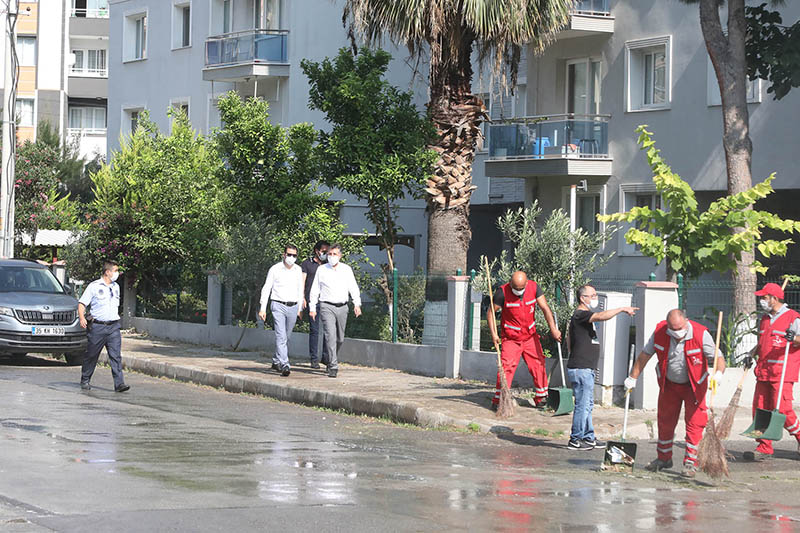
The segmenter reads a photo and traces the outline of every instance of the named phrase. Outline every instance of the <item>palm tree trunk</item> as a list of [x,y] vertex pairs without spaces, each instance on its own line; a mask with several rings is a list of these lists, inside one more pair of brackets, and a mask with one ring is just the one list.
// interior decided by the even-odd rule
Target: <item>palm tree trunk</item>
[[[745,48],[746,24],[744,0],[728,0],[728,36],[722,30],[718,0],[700,0],[700,22],[707,48],[715,71],[721,94],[723,121],[723,141],[727,170],[728,194],[740,193],[752,187],[751,161],[752,153],[752,144],[749,134],[749,113],[747,105],[747,81]],[[741,254],[737,261],[737,266],[734,278],[734,313],[748,313],[755,310],[755,301],[753,294],[756,288],[756,274],[749,269],[755,257],[752,250]],[[743,232],[743,228],[732,228],[733,233]]]

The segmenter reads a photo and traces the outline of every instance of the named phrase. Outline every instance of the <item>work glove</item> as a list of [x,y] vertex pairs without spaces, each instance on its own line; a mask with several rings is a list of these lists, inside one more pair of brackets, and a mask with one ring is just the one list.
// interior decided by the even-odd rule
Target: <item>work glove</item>
[[743,358],[743,364],[746,369],[750,369],[753,366],[754,362],[754,358],[748,355]]
[[722,381],[723,377],[723,371],[718,371],[709,379],[709,387],[713,393],[711,394],[716,394],[717,388]]
[[624,383],[624,387],[627,394],[630,391],[635,388],[637,380],[629,376],[625,378]]
[[785,337],[787,341],[791,343],[795,338],[795,334],[791,329],[787,329],[785,333]]

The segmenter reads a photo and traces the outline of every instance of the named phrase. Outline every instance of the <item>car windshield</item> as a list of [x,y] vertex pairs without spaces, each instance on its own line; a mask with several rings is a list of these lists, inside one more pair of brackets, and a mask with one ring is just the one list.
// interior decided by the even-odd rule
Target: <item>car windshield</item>
[[19,266],[0,266],[0,292],[31,292],[54,293],[64,294],[64,290],[58,281],[49,270],[42,268]]

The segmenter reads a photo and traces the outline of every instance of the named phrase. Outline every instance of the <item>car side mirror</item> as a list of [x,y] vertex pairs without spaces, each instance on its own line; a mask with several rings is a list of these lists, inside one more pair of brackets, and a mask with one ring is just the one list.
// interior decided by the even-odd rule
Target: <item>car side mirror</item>
[[72,296],[76,295],[75,294],[74,288],[70,285],[64,285],[64,289],[66,293],[67,294]]

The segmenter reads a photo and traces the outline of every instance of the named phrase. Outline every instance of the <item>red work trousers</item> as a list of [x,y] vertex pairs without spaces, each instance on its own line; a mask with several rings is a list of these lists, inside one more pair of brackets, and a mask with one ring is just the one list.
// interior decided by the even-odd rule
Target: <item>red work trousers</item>
[[[545,359],[538,335],[533,335],[528,339],[521,341],[504,339],[502,343],[501,354],[502,367],[505,372],[507,382],[510,388],[521,357],[524,359],[534,383],[534,401],[537,406],[546,401],[548,394],[548,388]],[[493,404],[499,403],[501,384],[501,379],[498,371],[496,389]]]
[[698,403],[690,383],[678,384],[667,379],[659,394],[657,415],[658,423],[658,434],[657,457],[665,462],[671,460],[675,429],[678,421],[682,405],[684,406],[686,431],[686,451],[683,464],[697,465],[697,448],[702,438],[703,431],[707,423],[707,409],[705,399]]
[[[785,425],[784,426],[790,434],[800,442],[800,422],[792,408],[793,398],[793,387],[794,383],[785,382],[782,393],[782,397],[779,408],[780,413],[786,415]],[[755,410],[758,408],[770,411],[774,410],[776,406],[779,386],[780,382],[757,381],[753,401],[753,415],[755,415]],[[773,454],[773,448],[772,441],[763,439],[758,439],[757,451],[767,454]]]

